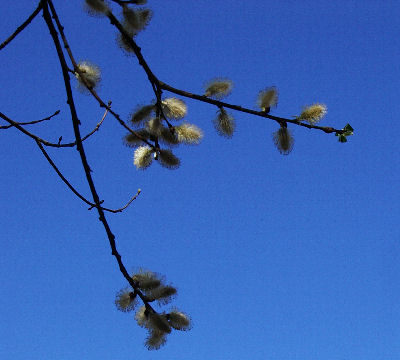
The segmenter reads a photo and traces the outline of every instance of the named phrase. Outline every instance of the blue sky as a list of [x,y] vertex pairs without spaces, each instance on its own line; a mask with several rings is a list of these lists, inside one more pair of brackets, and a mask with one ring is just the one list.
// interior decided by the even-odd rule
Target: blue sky
[[[174,172],[154,164],[145,171],[137,171],[132,162],[132,150],[121,145],[125,130],[109,115],[97,135],[86,141],[87,154],[97,188],[108,207],[120,207],[141,187],[140,197],[124,213],[107,216],[117,240],[117,246],[129,271],[142,267],[161,273],[179,289],[174,305],[191,315],[194,327],[190,332],[171,334],[165,347],[154,353],[144,349],[145,331],[137,326],[132,314],[119,313],[113,304],[116,292],[125,285],[96,212],[91,211],[62,184],[33,141],[14,129],[0,130],[1,185],[1,240],[0,355],[2,359],[180,359],[373,360],[400,359],[399,173],[398,141],[399,125],[399,26],[400,4],[396,1],[191,1],[148,1],[155,14],[148,28],[136,38],[143,54],[156,75],[171,86],[202,94],[205,81],[217,76],[232,78],[236,87],[227,102],[256,109],[257,92],[272,84],[279,89],[279,106],[271,114],[284,117],[298,115],[304,105],[319,102],[326,103],[329,112],[320,125],[342,128],[349,122],[356,131],[347,144],[338,144],[336,136],[289,125],[296,139],[292,153],[283,157],[274,147],[271,134],[278,129],[275,122],[232,111],[238,128],[231,140],[219,137],[211,125],[217,108],[188,99],[188,121],[203,128],[205,136],[199,147],[181,146],[176,151],[183,164]],[[62,114],[43,124],[29,126],[29,130],[51,141],[74,138],[57,58],[44,20],[40,16],[1,53],[1,112],[18,122],[44,118],[60,108]],[[76,59],[93,61],[103,70],[100,94],[124,120],[137,104],[147,104],[155,96],[135,58],[126,56],[115,44],[116,32],[106,19],[88,17],[79,1],[54,1]],[[76,149],[47,149],[63,173],[83,194],[90,196]],[[0,41],[4,40],[35,8],[37,1],[1,1]],[[104,114],[92,97],[75,92],[82,133],[90,131]]]

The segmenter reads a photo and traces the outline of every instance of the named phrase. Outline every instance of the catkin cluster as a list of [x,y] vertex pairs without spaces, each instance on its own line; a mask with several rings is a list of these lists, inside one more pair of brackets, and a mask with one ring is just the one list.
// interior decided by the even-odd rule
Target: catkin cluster
[[144,297],[144,305],[137,309],[135,315],[135,319],[139,326],[143,327],[148,331],[148,335],[145,341],[145,346],[150,350],[156,350],[165,344],[167,335],[172,332],[173,329],[183,331],[188,331],[191,327],[191,322],[189,316],[174,307],[168,312],[158,312],[154,310],[150,303],[157,302],[159,306],[169,304],[177,292],[176,288],[171,285],[166,285],[162,277],[157,274],[150,271],[141,270],[132,275],[132,280],[137,284],[136,290],[131,287],[124,288],[118,292],[115,301],[117,309],[123,312],[130,312],[135,310],[138,304],[139,290]]
[[[173,97],[168,97],[163,99],[159,98],[147,105],[138,106],[132,113],[130,117],[130,123],[134,126],[134,131],[130,131],[124,138],[124,144],[135,149],[133,163],[137,168],[142,170],[146,169],[156,160],[164,167],[171,169],[177,169],[180,165],[180,159],[172,152],[171,148],[180,144],[198,144],[203,136],[202,130],[195,125],[187,122],[175,123],[185,118],[187,111],[187,107],[183,100]],[[134,53],[131,42],[138,34],[147,27],[153,15],[152,10],[139,6],[146,4],[147,0],[135,0],[128,3],[115,1],[121,8],[121,22],[126,34],[117,33],[117,41],[120,47],[128,53]],[[231,94],[233,87],[233,81],[227,78],[214,78],[206,83],[203,96],[219,102]],[[215,128],[219,135],[228,138],[232,137],[236,128],[235,120],[222,103],[217,105],[218,109],[213,122]],[[81,62],[78,67],[81,72],[76,74],[80,89],[95,88],[100,81],[100,71],[98,67],[88,62]],[[273,140],[280,153],[286,155],[290,153],[294,144],[294,139],[286,121],[279,121],[280,128],[273,134]],[[259,91],[256,103],[261,112],[267,114],[278,105],[278,91],[276,87],[272,86]],[[326,105],[318,103],[304,107],[299,116],[295,116],[295,120],[308,122],[310,125],[314,125],[322,119],[327,112]],[[85,5],[91,15],[106,15],[110,13],[109,1],[99,0],[85,0]],[[344,142],[345,135],[338,140]],[[349,132],[345,134],[353,134]]]
[[[128,133],[124,138],[124,142],[127,146],[137,148],[134,152],[134,165],[139,169],[146,169],[152,164],[153,160],[157,160],[162,166],[171,169],[175,169],[180,166],[180,162],[179,158],[175,156],[170,148],[181,144],[194,145],[199,144],[203,136],[202,130],[195,125],[184,121],[173,126],[171,122],[175,123],[183,119],[187,113],[187,105],[180,99],[172,97],[164,99],[158,103],[154,102],[148,105],[140,106],[133,111],[130,117],[130,123],[136,128],[135,132]],[[143,145],[144,140],[147,144]],[[168,148],[161,148],[161,146]]]

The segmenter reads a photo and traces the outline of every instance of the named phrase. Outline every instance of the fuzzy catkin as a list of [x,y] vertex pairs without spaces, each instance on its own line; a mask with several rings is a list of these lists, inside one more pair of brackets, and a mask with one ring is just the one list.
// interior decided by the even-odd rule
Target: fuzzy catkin
[[214,120],[214,126],[217,131],[220,135],[225,137],[230,138],[232,137],[235,129],[235,122],[233,117],[227,113],[225,109],[224,108],[220,108],[217,113],[217,117]]
[[180,160],[173,154],[171,150],[161,150],[161,148],[158,152],[158,159],[161,165],[169,169],[177,169],[180,165]]
[[181,100],[176,98],[166,98],[168,99],[164,99],[161,103],[163,112],[166,117],[172,119],[181,119],[186,116],[187,111],[187,107],[185,103]]
[[76,72],[75,76],[78,81],[78,87],[80,91],[84,92],[88,91],[87,87],[94,89],[98,86],[101,80],[101,72],[99,66],[95,65],[88,61],[82,61],[77,64],[79,71],[82,73],[80,74]]
[[281,128],[277,131],[273,133],[273,139],[276,146],[280,153],[284,155],[288,155],[292,150],[294,143],[294,139],[291,134],[291,133],[287,127],[279,127]]
[[126,288],[118,292],[115,302],[117,309],[123,312],[128,312],[133,310],[137,302],[136,299],[133,294],[134,294],[131,288]]
[[184,123],[180,125],[175,127],[175,133],[176,131],[178,141],[182,143],[189,144],[198,144],[201,140],[203,136],[203,133],[201,129],[195,125],[187,123]]
[[135,130],[135,133],[139,135],[141,138],[132,133],[128,133],[123,139],[124,144],[129,147],[136,147],[143,143],[143,139],[149,139],[151,135],[146,129],[137,129],[139,130]]
[[152,153],[153,155],[153,149],[148,146],[140,146],[135,150],[134,155],[134,164],[138,169],[142,169],[143,170],[147,168],[151,165],[153,158]]
[[162,332],[154,331],[150,331],[148,336],[145,341],[145,345],[148,349],[149,350],[157,350],[166,343],[166,334]]
[[302,112],[298,118],[298,120],[303,120],[309,122],[310,124],[314,124],[318,122],[325,116],[327,112],[327,108],[325,104],[316,103],[309,106],[304,107]]
[[141,31],[145,29],[145,28],[149,23],[152,17],[152,10],[143,8],[139,9],[133,9],[127,6],[123,6],[123,11],[124,23],[125,27],[135,36]]
[[85,0],[85,3],[86,9],[89,14],[89,15],[96,16],[102,16],[108,12],[109,10],[108,6],[106,2],[102,0]]
[[233,82],[229,79],[224,79],[219,78],[211,80],[206,86],[205,94],[205,96],[220,100],[227,96],[231,93],[233,86]]
[[278,92],[276,88],[277,87],[271,87],[263,90],[259,92],[257,102],[258,106],[260,107],[262,111],[265,111],[270,108],[277,105],[278,99]]
[[177,330],[185,331],[190,329],[191,324],[190,323],[190,318],[185,314],[177,310],[173,310],[168,316],[169,322],[172,327]]
[[151,117],[154,112],[155,108],[154,104],[149,104],[151,105],[140,106],[135,109],[130,116],[130,122],[135,125],[137,125],[147,120]]

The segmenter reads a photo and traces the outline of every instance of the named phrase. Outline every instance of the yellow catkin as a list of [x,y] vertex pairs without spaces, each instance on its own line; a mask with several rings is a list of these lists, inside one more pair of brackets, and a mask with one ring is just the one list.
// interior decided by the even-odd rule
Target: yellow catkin
[[176,98],[169,98],[165,99],[161,102],[164,115],[168,118],[173,119],[181,119],[185,116],[186,116],[187,111],[187,107],[185,103],[181,100]]
[[262,111],[265,111],[272,107],[277,105],[278,99],[278,92],[276,88],[275,87],[271,87],[263,90],[259,92],[257,102],[258,106],[260,107]]
[[77,72],[75,74],[76,79],[78,80],[79,90],[84,92],[88,91],[87,87],[95,89],[99,84],[101,80],[101,72],[99,67],[87,61],[80,61],[77,66],[82,75]]
[[325,116],[327,112],[327,108],[325,104],[316,103],[309,106],[304,107],[302,112],[298,118],[298,120],[303,120],[309,122],[310,124],[314,124],[318,122]]
[[143,170],[147,168],[151,165],[153,158],[152,153],[153,155],[153,149],[148,146],[140,146],[135,150],[134,155],[134,165],[139,169]]
[[198,144],[201,140],[203,136],[203,133],[201,129],[195,125],[187,123],[184,123],[180,125],[175,127],[175,131],[179,142],[189,144]]

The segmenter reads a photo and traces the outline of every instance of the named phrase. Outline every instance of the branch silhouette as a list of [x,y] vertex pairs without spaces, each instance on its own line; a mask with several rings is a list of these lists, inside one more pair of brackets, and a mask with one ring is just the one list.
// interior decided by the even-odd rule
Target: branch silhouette
[[29,17],[15,30],[13,34],[2,43],[0,45],[0,50],[1,50],[7,46],[17,35],[25,29],[40,12],[42,8],[42,2],[39,2],[38,6],[37,7]]
[[[261,112],[220,100],[230,92],[230,80],[218,80],[202,95],[176,88],[160,80],[153,72],[142,53],[134,38],[147,24],[150,14],[146,9],[134,10],[127,6],[146,3],[139,0],[124,1],[120,0],[110,0],[122,8],[124,17],[134,16],[138,24],[138,28],[132,31],[126,23],[121,23],[108,7],[107,3],[100,0],[86,0],[86,4],[93,11],[104,14],[118,31],[125,47],[133,52],[146,75],[156,99],[132,115],[131,121],[134,126],[145,123],[145,129],[132,129],[111,106],[111,101],[105,102],[98,94],[95,88],[100,77],[96,69],[90,65],[76,62],[52,0],[41,0],[34,11],[15,32],[0,45],[0,50],[9,44],[41,11],[50,34],[60,65],[75,141],[61,144],[62,136],[56,144],[43,139],[22,127],[49,120],[60,112],[58,111],[44,119],[27,122],[16,122],[0,112],[0,117],[10,124],[0,128],[7,129],[14,127],[34,140],[44,156],[58,176],[77,197],[89,206],[89,210],[96,209],[110,246],[112,255],[116,260],[120,271],[130,287],[118,293],[116,301],[117,308],[122,311],[132,311],[139,297],[144,304],[135,315],[139,325],[148,329],[149,335],[146,343],[149,349],[157,349],[165,343],[166,334],[170,333],[172,328],[178,330],[189,330],[190,324],[188,316],[176,310],[169,313],[158,313],[150,303],[157,301],[162,304],[166,304],[177,291],[174,287],[163,284],[161,277],[154,273],[142,270],[135,274],[129,274],[116,245],[116,239],[104,212],[119,213],[126,209],[140,194],[140,188],[122,208],[111,209],[104,206],[94,181],[83,142],[97,132],[109,112],[128,133],[126,140],[133,147],[142,144],[135,151],[135,166],[143,169],[149,166],[153,158],[160,161],[163,166],[173,169],[179,167],[179,161],[170,150],[160,149],[160,143],[170,145],[199,143],[202,134],[200,129],[191,124],[172,125],[169,119],[180,120],[186,115],[186,106],[182,100],[174,98],[163,98],[164,92],[170,93],[218,107],[221,134],[230,138],[233,132],[233,119],[224,109],[228,109],[261,117],[277,122],[280,128],[274,135],[274,141],[281,153],[287,154],[291,151],[293,140],[287,129],[287,123],[338,135],[341,142],[346,141],[346,136],[351,135],[353,130],[348,124],[342,129],[315,125],[315,118],[321,118],[326,112],[326,108],[320,104],[314,104],[297,117],[290,119],[269,114],[271,107],[277,104],[277,91],[272,88],[262,91]],[[60,148],[77,147],[85,178],[90,190],[92,200],[88,199],[80,193],[62,173],[46,151],[45,146]],[[91,132],[84,136],[81,135],[80,123],[71,85],[70,74],[76,77],[79,84],[85,88],[105,111],[103,117]],[[168,127],[162,126],[163,121]],[[71,66],[67,62],[68,58]]]

